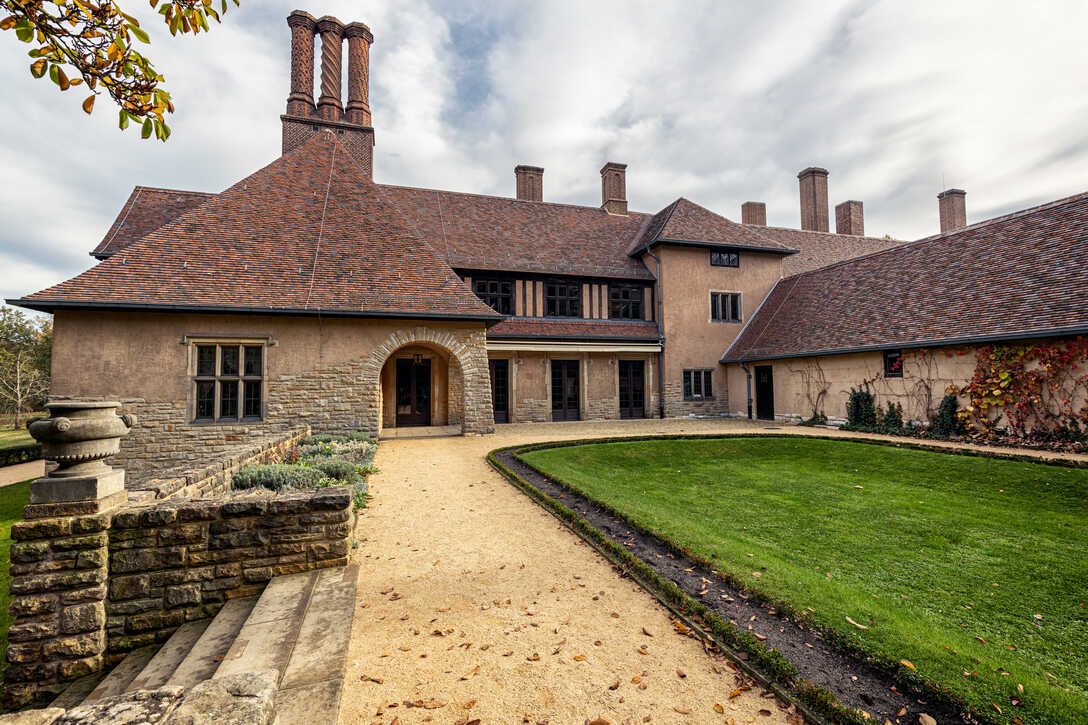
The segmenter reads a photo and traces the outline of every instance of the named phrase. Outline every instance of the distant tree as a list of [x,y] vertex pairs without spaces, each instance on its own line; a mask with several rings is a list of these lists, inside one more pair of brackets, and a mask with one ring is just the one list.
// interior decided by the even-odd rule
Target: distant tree
[[[150,39],[137,20],[112,0],[0,0],[0,16],[6,10],[11,14],[0,20],[0,30],[14,30],[18,39],[32,45],[30,71],[35,78],[48,77],[63,91],[83,83],[93,92],[82,101],[82,109],[90,115],[98,93],[106,91],[119,108],[119,127],[125,130],[134,120],[144,140],[152,135],[165,142],[171,132],[164,119],[165,113],[175,111],[170,95],[159,85],[165,78],[156,71],[150,60],[137,50],[136,42],[148,44]],[[213,0],[177,0],[166,2],[150,0],[151,8],[157,7],[173,35],[209,31],[208,17],[218,22],[229,6],[227,0],[219,0],[219,11],[213,7]]]
[[21,311],[6,306],[0,308],[0,403],[6,411],[14,414],[14,426],[19,429],[22,414],[34,410],[40,410],[49,394],[52,339],[52,319],[30,317]]

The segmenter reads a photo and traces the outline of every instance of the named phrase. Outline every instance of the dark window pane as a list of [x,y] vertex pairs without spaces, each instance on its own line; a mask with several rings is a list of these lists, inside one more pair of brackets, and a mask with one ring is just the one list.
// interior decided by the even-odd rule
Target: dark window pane
[[237,376],[239,373],[239,348],[235,346],[224,346],[220,348],[221,354],[221,375],[228,376]]
[[902,362],[903,364],[902,354],[900,350],[884,351],[884,371],[885,377],[903,377]]
[[734,294],[730,295],[731,311],[731,321],[739,322],[741,318],[740,309],[740,294]]
[[712,385],[712,375],[711,371],[704,371],[703,376],[703,384],[702,393],[704,398],[713,398]]
[[233,419],[238,417],[238,381],[224,381],[220,383],[220,419]]
[[643,291],[642,287],[630,286],[609,285],[609,317],[615,319],[642,319],[643,315],[642,301]]
[[247,376],[258,376],[262,375],[262,358],[263,348],[260,346],[246,346],[244,349],[245,353],[244,366],[244,374]]
[[684,371],[683,376],[683,392],[684,398],[689,400],[692,399],[693,394],[692,385],[692,375],[691,371]]
[[215,383],[212,381],[198,381],[196,384],[196,418],[211,420],[214,416],[214,393]]
[[711,318],[716,321],[721,319],[720,309],[721,311],[721,295],[716,293],[711,293]]
[[714,266],[737,267],[739,266],[739,254],[734,252],[711,252],[711,264]]
[[511,280],[477,279],[473,281],[475,292],[480,299],[499,313],[508,315],[513,314],[513,293],[514,285]]
[[216,373],[215,369],[216,361],[216,346],[211,345],[207,346],[197,346],[197,376],[214,376]]
[[261,381],[244,381],[243,415],[247,418],[259,418],[261,415]]
[[550,282],[545,284],[545,315],[550,316],[557,316],[576,317],[581,315],[581,301],[582,285],[578,283]]

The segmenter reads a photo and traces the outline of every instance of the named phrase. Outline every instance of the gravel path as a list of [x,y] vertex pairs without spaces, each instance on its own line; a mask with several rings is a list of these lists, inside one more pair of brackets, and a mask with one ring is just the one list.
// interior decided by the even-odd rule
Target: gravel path
[[698,641],[676,633],[667,612],[648,594],[619,576],[605,560],[491,469],[484,458],[493,448],[524,442],[603,435],[752,430],[752,425],[738,421],[666,421],[505,426],[493,437],[383,441],[375,461],[381,472],[371,478],[373,498],[358,527],[360,580],[340,724],[369,723],[519,723],[580,724],[602,718],[612,723],[786,723],[788,715],[755,687],[729,699],[737,678],[725,662],[705,653]]

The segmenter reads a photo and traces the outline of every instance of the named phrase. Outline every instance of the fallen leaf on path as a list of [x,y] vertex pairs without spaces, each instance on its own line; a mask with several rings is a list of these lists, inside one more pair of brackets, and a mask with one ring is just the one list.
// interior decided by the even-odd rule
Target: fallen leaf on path
[[922,712],[919,716],[919,725],[936,725],[936,720],[932,717]]
[[583,654],[579,654],[573,657],[574,661],[580,662],[585,660],[586,656]]
[[378,684],[383,684],[383,679],[371,677],[363,674],[360,678],[361,681],[366,682],[372,682]]
[[639,654],[644,655],[649,655],[648,650],[645,646],[641,646],[636,650]]
[[868,626],[864,625],[858,623],[848,616],[844,618],[851,624],[860,629],[865,630],[869,628]]
[[480,669],[480,665],[476,665],[473,669],[464,675],[459,678],[463,681],[468,680],[477,675]]
[[719,714],[724,714],[724,708],[721,704],[717,703],[716,702],[713,706],[714,711]]
[[677,668],[679,669],[676,669],[676,674],[681,678],[686,678],[687,676],[686,672],[681,669]]
[[647,636],[652,637],[654,636],[653,633],[644,626],[643,628],[642,626],[642,633]]
[[902,658],[899,662],[910,669],[916,671],[916,667],[908,660]]
[[772,714],[770,710],[766,709],[761,709],[758,711],[760,716],[769,716]]
[[673,709],[676,712],[681,714],[688,715],[692,714],[691,710],[687,708],[676,706],[674,706]]
[[621,681],[617,680],[615,682],[610,685],[609,685],[608,689],[612,691],[613,691],[617,690],[620,686],[620,682]]
[[537,653],[535,653],[526,659],[529,661],[535,662],[540,660],[540,655]]
[[465,703],[463,707],[467,710],[470,709],[474,708],[477,703],[477,702],[476,698]]

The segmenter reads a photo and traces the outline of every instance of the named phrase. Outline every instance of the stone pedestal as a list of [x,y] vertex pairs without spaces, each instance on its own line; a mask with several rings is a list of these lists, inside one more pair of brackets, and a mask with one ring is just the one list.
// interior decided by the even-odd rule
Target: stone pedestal
[[108,572],[108,533],[114,508],[125,502],[124,472],[105,465],[101,460],[117,452],[120,437],[128,432],[135,419],[116,416],[117,403],[70,403],[48,406],[52,417],[31,422],[30,433],[43,444],[44,455],[60,464],[54,472],[31,483],[30,502],[24,509],[24,520],[12,525],[10,612],[14,621],[9,631],[3,702],[6,709],[46,703],[65,688],[68,682],[102,669],[106,648],[106,604]]

